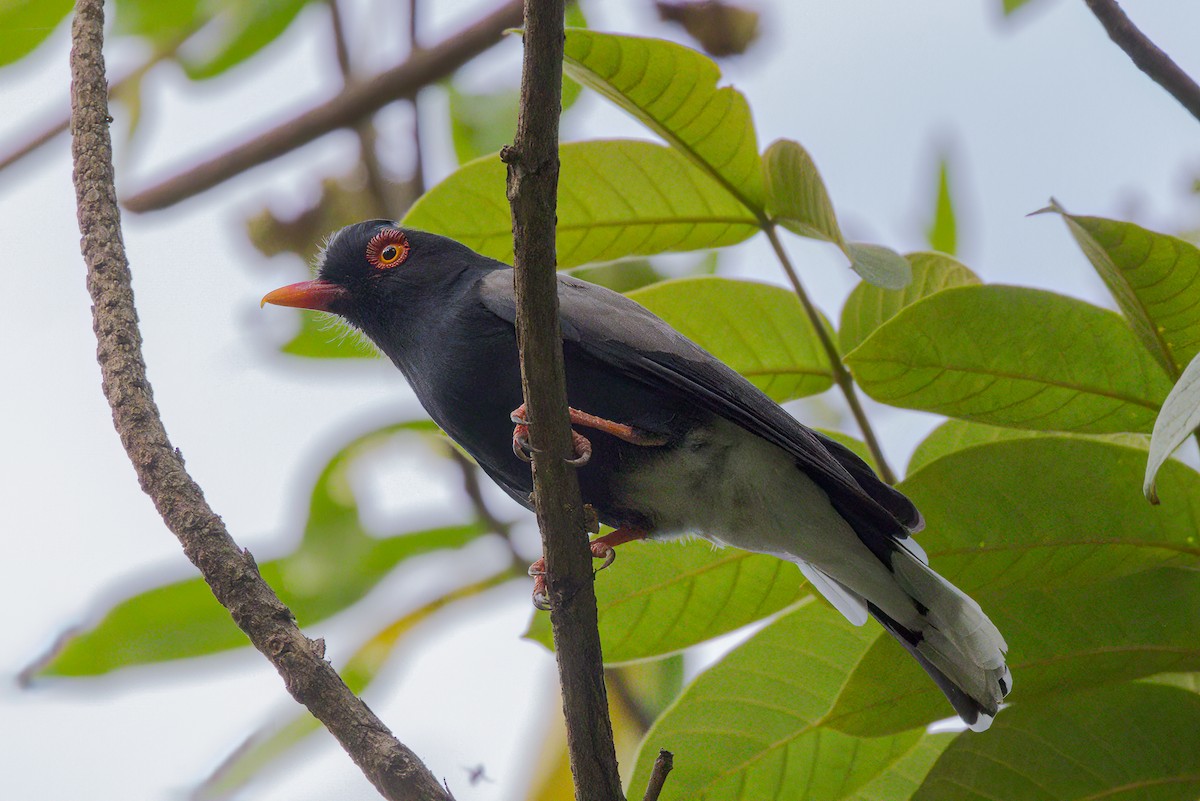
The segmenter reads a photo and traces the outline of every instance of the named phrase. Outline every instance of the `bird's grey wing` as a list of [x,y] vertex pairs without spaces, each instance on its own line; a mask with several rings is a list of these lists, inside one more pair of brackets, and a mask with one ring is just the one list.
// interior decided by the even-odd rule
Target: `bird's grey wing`
[[[909,499],[876,477],[870,467],[845,447],[808,429],[736,372],[674,330],[661,319],[625,296],[586,282],[559,275],[560,320],[564,339],[576,343],[586,354],[646,384],[650,390],[674,392],[786,450],[804,472],[826,491],[835,507],[850,522],[868,547],[887,563],[896,539],[903,539],[922,525],[921,516]],[[481,283],[482,300],[495,314],[511,322],[516,318],[510,271],[491,272]]]

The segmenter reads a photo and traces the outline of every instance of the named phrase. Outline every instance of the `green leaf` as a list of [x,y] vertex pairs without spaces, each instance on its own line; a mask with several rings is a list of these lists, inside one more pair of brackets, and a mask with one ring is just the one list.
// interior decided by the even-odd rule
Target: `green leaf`
[[901,289],[911,281],[911,272],[908,263],[895,252],[882,246],[859,243],[848,244],[841,233],[831,201],[812,158],[802,146],[791,140],[780,139],[774,142],[763,155],[767,191],[766,210],[771,219],[796,234],[837,244],[850,261],[852,269],[869,282],[885,288]]
[[842,351],[847,353],[857,347],[869,335],[907,306],[938,291],[952,287],[980,284],[980,280],[971,270],[956,260],[943,254],[918,252],[905,255],[912,272],[912,282],[900,290],[887,290],[862,281],[849,295],[842,310],[839,331],[839,340]]
[[986,736],[957,738],[943,753],[916,794],[915,801],[1027,801],[1034,799],[1139,799],[1145,801],[1192,801],[1200,791],[1200,697],[1177,688],[1138,683],[1101,688],[1036,704],[1019,704],[1001,714]]
[[1154,424],[1146,470],[1143,480],[1143,493],[1153,503],[1158,503],[1155,481],[1158,470],[1167,459],[1200,425],[1200,356],[1196,356],[1187,367],[1168,395]]
[[884,246],[866,243],[847,243],[844,248],[852,269],[868,283],[884,289],[895,290],[903,290],[912,280],[912,273],[910,263],[898,253]]
[[1001,0],[1001,5],[1003,12],[1006,17],[1012,14],[1019,9],[1035,0]]
[[971,596],[988,596],[1031,587],[1067,589],[1165,566],[1200,567],[1200,544],[1197,540],[1196,521],[1200,519],[1200,474],[1179,462],[1167,462],[1160,473],[1160,486],[1181,502],[1160,507],[1148,506],[1137,489],[1145,458],[1145,450],[1081,438],[1043,437],[982,445],[948,454],[917,471],[897,485],[924,514],[928,526],[918,538],[929,554],[932,567]]
[[119,36],[138,36],[160,45],[169,45],[175,43],[184,35],[196,29],[211,12],[209,5],[198,0],[173,0],[166,2],[159,0],[117,0],[113,24],[113,33]]
[[[248,738],[197,787],[192,795],[193,799],[217,799],[230,797],[266,768],[278,761],[311,735],[321,729],[321,725],[307,710],[280,716],[262,727]],[[440,610],[462,599],[475,596],[512,578],[512,574],[507,571],[458,589],[425,604],[393,621],[360,646],[338,671],[352,692],[360,695],[381,672],[406,636]]]
[[906,801],[913,796],[938,758],[955,739],[953,735],[943,734],[926,734],[899,760],[860,789],[846,796],[847,801]]
[[683,266],[682,270],[672,268],[671,275],[662,270],[649,259],[630,259],[594,264],[570,269],[565,272],[573,277],[603,286],[614,291],[625,293],[677,277],[689,277],[715,274],[718,263],[718,255],[716,250],[703,255],[693,263]]
[[449,110],[453,145],[458,162],[462,164],[484,156],[495,158],[502,147],[512,141],[516,127],[518,112],[519,89],[505,89],[489,93],[462,93],[452,81],[448,86]]
[[[433,425],[426,420],[386,427],[355,440],[331,459],[313,490],[302,545],[288,556],[259,563],[260,572],[303,626],[324,619],[361,599],[391,570],[406,559],[438,550],[459,548],[488,532],[485,526],[475,523],[375,538],[362,529],[348,475],[354,461],[370,453],[389,438],[404,430],[426,431]],[[92,630],[75,633],[29,672],[41,675],[75,676],[98,675],[126,666],[193,657],[249,644],[199,577],[163,584],[115,603]]]
[[815,163],[806,150],[796,141],[780,139],[772,143],[763,154],[766,190],[766,211],[770,218],[797,235],[824,240],[844,248],[845,241],[838,224],[833,206]]
[[[772,557],[729,548],[717,551],[708,542],[694,541],[686,543],[630,543],[621,547],[616,563],[597,577],[596,588],[600,628],[605,661],[614,664],[670,654],[741,627],[783,609],[807,594],[802,576],[794,565]],[[525,636],[552,647],[548,615],[535,614]]]
[[995,426],[959,420],[949,420],[937,427],[918,445],[910,459],[907,469],[909,474],[950,453],[968,448],[1000,441],[1046,437],[1063,438],[1083,438],[1148,450],[1150,445],[1148,435],[1127,433],[1103,434],[1081,434],[1066,432],[1043,432]]
[[882,402],[987,423],[1034,429],[1106,433],[1124,431],[1147,432],[1170,388],[1168,380],[1119,315],[1075,299],[1040,290],[999,286],[967,286],[944,290],[904,308],[844,358],[866,394]]
[[[189,79],[198,80],[212,78],[243,62],[276,39],[288,28],[309,0],[220,0],[220,11],[207,26],[194,37],[180,54],[180,61]],[[193,45],[198,40],[203,40],[203,47]]]
[[[755,218],[712,180],[677,153],[661,145],[633,140],[604,140],[562,144],[557,236],[558,266],[564,268],[592,262],[665,252],[716,248],[741,242],[758,231]],[[466,164],[416,202],[404,219],[405,225],[451,237],[486,255],[511,264],[512,246],[510,211],[506,196],[506,166],[496,158],[485,158]]]
[[69,0],[11,0],[0,5],[0,67],[16,62],[30,53],[50,35],[71,10],[73,3]]
[[853,627],[837,612],[811,602],[779,618],[697,678],[655,724],[644,741],[630,786],[644,787],[659,746],[703,758],[677,759],[667,787],[668,798],[747,799],[805,798],[842,799],[865,793],[891,769],[898,767],[926,745],[920,732],[863,740],[831,730],[824,724],[844,681],[879,632],[877,628]]
[[280,347],[280,351],[287,354],[307,358],[379,358],[380,352],[366,337],[352,328],[340,318],[328,313],[305,310],[300,310],[296,316],[300,321],[300,329],[295,336]]
[[765,196],[762,164],[758,151],[753,120],[745,97],[733,87],[716,88],[721,70],[712,60],[698,52],[664,40],[640,38],[573,29],[566,31],[564,68],[573,79],[598,92],[639,120],[711,177],[758,218],[764,214]]
[[1060,213],[1073,236],[1106,285],[1141,341],[1173,378],[1200,352],[1200,249],[1185,240],[1151,231],[1131,223],[1068,214],[1055,203],[1048,209]]
[[[1017,684],[1008,701],[1019,706],[1044,704],[1065,693],[1151,676],[1162,672],[1200,670],[1200,644],[1195,635],[1194,610],[1200,609],[1200,573],[1166,567],[1087,586],[1084,590],[1044,589],[1038,585],[1036,573],[1025,572],[1026,584],[999,594],[984,592],[979,598],[1010,646],[1008,663]],[[848,680],[828,725],[853,735],[879,736],[924,726],[949,714],[944,697],[913,660],[903,660],[903,651],[883,636],[872,647]]]
[[938,175],[938,184],[933,217],[926,231],[927,240],[932,250],[951,255],[955,255],[957,248],[957,221],[950,189],[948,159],[944,156],[939,160]]
[[632,292],[627,295],[661,317],[672,326],[746,377],[775,400],[782,401],[819,393],[833,386],[832,374],[828,358],[807,315],[795,294],[779,287],[747,281],[713,277],[700,277],[668,281]]

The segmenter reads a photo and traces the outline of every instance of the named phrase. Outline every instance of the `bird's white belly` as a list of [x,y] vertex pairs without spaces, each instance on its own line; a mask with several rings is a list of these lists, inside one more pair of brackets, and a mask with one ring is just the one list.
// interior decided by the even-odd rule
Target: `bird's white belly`
[[858,592],[878,586],[894,587],[887,570],[831,504],[826,493],[805,474],[785,451],[729,422],[718,418],[711,427],[691,433],[680,447],[649,460],[638,469],[622,475],[619,491],[636,508],[649,511],[655,525],[652,538],[697,535],[715,543],[811,564]]

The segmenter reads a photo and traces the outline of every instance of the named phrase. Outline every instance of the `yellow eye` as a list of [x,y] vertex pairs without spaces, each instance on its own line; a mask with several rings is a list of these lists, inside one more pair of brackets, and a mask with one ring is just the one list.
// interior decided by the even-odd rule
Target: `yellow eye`
[[407,257],[410,251],[410,245],[404,233],[394,228],[382,230],[372,238],[368,244],[365,255],[368,262],[377,269],[386,269],[394,267],[403,262]]

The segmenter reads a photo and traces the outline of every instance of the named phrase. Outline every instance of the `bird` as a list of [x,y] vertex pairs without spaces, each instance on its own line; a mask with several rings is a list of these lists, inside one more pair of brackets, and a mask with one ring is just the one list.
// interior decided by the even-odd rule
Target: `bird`
[[[1012,687],[1005,640],[978,603],[934,571],[913,536],[925,523],[915,505],[845,446],[807,427],[740,375],[629,297],[560,273],[557,282],[566,385],[582,498],[613,532],[592,542],[592,553],[611,562],[614,546],[630,540],[692,536],[795,563],[813,587],[855,626],[873,617],[923,667],[969,729],[985,731]],[[512,268],[449,238],[378,219],[351,224],[332,234],[317,259],[317,278],[275,289],[261,303],[310,309],[334,314],[367,337],[401,371],[432,420],[517,502],[531,509],[532,479],[515,328],[516,310]]]

